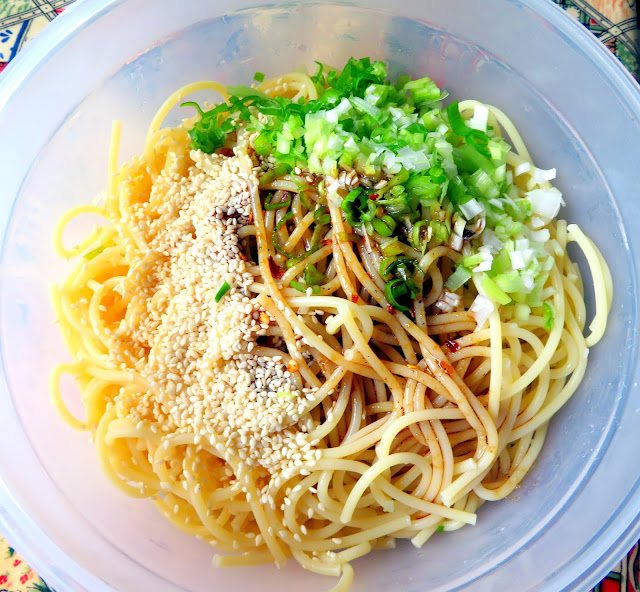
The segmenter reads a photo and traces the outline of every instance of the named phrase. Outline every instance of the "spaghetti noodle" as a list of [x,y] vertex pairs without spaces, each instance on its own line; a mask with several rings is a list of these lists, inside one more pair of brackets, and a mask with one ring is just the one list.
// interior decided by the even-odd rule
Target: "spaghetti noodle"
[[[215,565],[283,564],[290,556],[310,571],[341,577],[334,590],[347,590],[353,579],[351,560],[405,538],[420,547],[435,533],[475,523],[479,505],[508,496],[530,470],[543,445],[549,420],[577,389],[586,369],[588,349],[602,337],[613,292],[607,265],[591,240],[576,226],[543,214],[554,195],[548,172],[537,169],[513,123],[498,109],[468,100],[444,110],[439,90],[407,80],[395,85],[402,101],[384,113],[413,144],[369,150],[367,161],[345,160],[347,147],[364,137],[345,119],[382,117],[386,83],[369,79],[352,87],[346,104],[335,92],[346,79],[344,71],[312,76],[296,72],[235,91],[209,81],[186,86],[167,100],[152,121],[142,155],[117,167],[120,124],[114,125],[109,161],[109,189],[103,205],[74,207],[57,224],[53,244],[62,258],[83,257],[53,293],[55,314],[73,360],[56,368],[51,377],[52,400],[64,420],[74,428],[91,431],[105,475],[120,489],[133,497],[149,497],[172,523],[216,547]],[[226,102],[173,128],[160,127],[171,109],[196,90],[217,91]],[[582,276],[565,249],[572,240],[585,252],[595,290],[596,312],[587,338]],[[299,114],[302,127],[269,127],[273,97],[283,97],[280,108],[325,100],[324,109]],[[107,220],[80,244],[66,249],[61,236],[68,221],[82,214],[99,214]],[[87,417],[75,419],[64,403],[58,380],[64,372],[76,377]],[[308,138],[313,121],[334,121],[343,135]],[[343,156],[318,158],[319,144],[335,144],[341,136]],[[350,60],[348,68],[376,73],[377,63]],[[420,196],[416,214],[397,211],[411,200],[411,190]],[[465,172],[465,157],[480,165]],[[202,150],[211,137],[223,143]],[[292,153],[297,162],[281,165]]]

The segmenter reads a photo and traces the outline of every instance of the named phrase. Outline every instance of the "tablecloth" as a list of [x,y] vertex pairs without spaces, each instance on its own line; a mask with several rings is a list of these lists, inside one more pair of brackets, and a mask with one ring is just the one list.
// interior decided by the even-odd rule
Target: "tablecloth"
[[[640,31],[639,11],[636,0],[553,0],[598,37],[620,60],[636,79],[640,80]],[[75,0],[0,0],[0,74],[12,58],[40,31]],[[38,576],[0,534],[0,592],[54,592]],[[640,592],[640,562],[639,545],[635,544],[627,555],[596,588],[592,592]]]

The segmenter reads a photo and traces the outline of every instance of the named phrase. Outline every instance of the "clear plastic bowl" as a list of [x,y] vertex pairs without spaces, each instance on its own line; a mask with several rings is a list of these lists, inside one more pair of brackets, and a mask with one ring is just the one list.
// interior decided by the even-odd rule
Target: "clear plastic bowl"
[[[86,434],[75,433],[61,423],[49,403],[47,381],[51,366],[68,358],[52,318],[46,285],[62,277],[68,267],[52,253],[51,225],[70,206],[85,202],[105,188],[107,152],[111,120],[124,120],[122,157],[140,152],[146,126],[162,100],[182,84],[206,77],[228,82],[248,81],[256,70],[273,74],[316,60],[339,64],[352,55],[387,59],[394,70],[433,76],[458,98],[473,97],[505,108],[520,128],[540,166],[559,168],[558,183],[569,203],[564,214],[595,239],[612,267],[616,292],[607,337],[593,350],[585,380],[570,401],[553,420],[545,448],[531,473],[510,499],[482,507],[477,526],[433,539],[420,551],[405,543],[393,552],[377,552],[356,562],[356,590],[438,591],[585,590],[598,580],[640,535],[640,428],[640,390],[637,383],[638,274],[640,263],[640,211],[637,200],[640,183],[640,92],[628,73],[585,31],[547,0],[404,0],[358,0],[338,5],[304,2],[260,6],[260,0],[121,1],[87,0],[77,3],[36,39],[4,74],[0,92],[0,233],[3,239],[0,284],[1,373],[0,390],[0,529],[55,590],[256,591],[298,589],[313,592],[329,588],[331,581],[289,565],[281,572],[272,567],[216,570],[210,566],[211,549],[172,528],[147,501],[129,500],[105,481]],[[64,386],[72,400],[77,392],[70,382]]]

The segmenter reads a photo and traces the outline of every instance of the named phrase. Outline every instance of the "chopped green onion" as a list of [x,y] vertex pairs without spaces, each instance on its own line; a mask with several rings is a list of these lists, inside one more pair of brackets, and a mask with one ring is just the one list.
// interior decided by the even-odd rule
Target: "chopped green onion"
[[329,224],[331,221],[331,217],[326,206],[319,206],[314,212],[313,217],[316,223],[321,224]]
[[460,114],[458,101],[455,101],[447,107],[447,114],[449,119],[449,123],[454,133],[465,138],[467,144],[473,148],[488,160],[492,155],[488,147],[489,143],[489,138],[487,134],[480,130],[469,128]]
[[354,97],[350,99],[351,103],[355,108],[358,112],[368,115],[372,118],[377,122],[381,123],[386,115],[378,108],[364,100],[358,97]]
[[274,203],[271,201],[275,195],[275,193],[268,193],[263,205],[264,209],[268,211],[272,210],[276,210],[282,208],[288,208],[292,201],[292,199],[289,193],[289,198],[282,202]]
[[495,302],[502,305],[506,305],[510,303],[512,299],[503,291],[499,288],[496,284],[489,276],[485,276],[481,283],[482,288],[485,292],[486,297]]
[[188,101],[180,104],[180,107],[183,108],[189,106],[193,107],[197,110],[200,117],[204,117],[205,113],[196,101]]
[[529,320],[531,309],[527,304],[519,303],[514,306],[514,314],[515,318],[519,321],[525,322]]
[[313,264],[309,264],[305,269],[304,275],[305,283],[309,286],[316,286],[325,283],[326,279],[325,274],[321,273]]
[[394,238],[383,241],[380,246],[382,254],[387,257],[401,254],[405,251],[398,238],[394,236]]
[[453,160],[459,171],[472,173],[479,169],[483,170],[489,174],[493,174],[496,168],[490,159],[486,157],[479,152],[474,147],[469,144],[464,144],[459,147],[453,149]]
[[470,268],[477,266],[485,260],[483,253],[475,253],[477,254],[470,255],[463,257],[462,262],[463,266]]
[[489,138],[487,134],[479,130],[473,129],[467,134],[466,139],[467,143],[472,146],[482,155],[487,158],[491,158],[491,153],[488,148]]
[[228,86],[227,89],[228,94],[232,95],[240,99],[250,97],[254,98],[259,98],[266,102],[267,106],[271,102],[275,102],[274,98],[270,96],[263,92],[245,85],[238,85],[236,86]]
[[440,524],[437,528],[437,532],[440,533],[444,532],[444,525]]
[[468,202],[472,199],[472,195],[469,194],[466,185],[459,176],[457,176],[450,179],[447,189],[447,195],[454,206],[458,207]]
[[303,293],[306,293],[307,287],[306,285],[302,283],[295,280],[292,280],[289,285],[293,288]]
[[504,273],[496,275],[493,279],[497,286],[506,293],[522,293],[527,292],[523,277],[521,275],[518,271],[513,270]]
[[454,133],[459,136],[466,136],[472,130],[466,124],[460,113],[458,101],[453,101],[446,109],[447,115],[449,120],[449,124]]
[[380,218],[375,218],[371,221],[374,228],[377,233],[384,237],[390,237],[393,233],[396,227],[396,222],[390,215],[385,215]]
[[479,197],[482,197],[488,200],[499,198],[500,192],[496,184],[487,172],[481,169],[478,169],[469,177],[468,182],[476,191]]
[[503,248],[496,257],[492,260],[491,275],[497,275],[505,273],[507,270],[511,268],[511,263],[509,253],[507,249]]
[[385,284],[384,292],[387,299],[394,308],[403,312],[409,312],[410,308],[398,300],[400,299],[411,298],[410,290],[405,281],[400,279],[394,279]]
[[402,279],[406,281],[410,280],[410,273],[408,267],[413,267],[415,270],[416,264],[412,259],[406,258],[402,258],[398,259],[394,257],[383,259],[380,265],[380,272],[382,276],[398,272]]
[[337,234],[339,241],[344,242],[357,242],[361,238],[358,234],[352,233],[341,232]]
[[291,171],[292,168],[289,164],[281,163],[272,169],[271,169],[266,172],[260,177],[259,182],[260,188],[262,188],[283,176]]
[[426,245],[431,238],[429,230],[430,228],[428,220],[422,220],[413,225],[410,237],[410,242],[413,247],[418,250],[422,250]]
[[410,198],[416,199],[423,205],[428,205],[437,199],[442,191],[441,184],[445,182],[446,178],[442,181],[436,181],[433,177],[429,177],[425,175],[412,175],[405,187]]
[[436,84],[428,76],[420,79],[410,81],[405,84],[404,90],[410,92],[411,97],[416,104],[422,104],[434,102],[442,98],[440,90]]
[[286,268],[290,268],[296,265],[301,261],[317,251],[321,248],[321,244],[314,244],[311,248],[301,255],[297,257],[293,257],[289,254],[286,256],[290,257],[286,263]]
[[230,284],[226,281],[220,286],[220,287],[215,295],[215,303],[219,303],[225,295],[231,288]]
[[[415,80],[406,75],[389,82],[385,63],[352,58],[337,72],[319,63],[317,72],[311,77],[319,98],[310,100],[274,97],[249,86],[227,87],[228,101],[206,111],[194,102],[182,103],[195,109],[199,118],[189,132],[192,148],[209,153],[232,144],[226,140],[242,126],[253,133],[253,147],[260,158],[268,156],[272,167],[259,178],[263,190],[298,166],[303,171],[293,177],[304,211],[314,212],[310,248],[301,255],[287,254],[274,233],[274,249],[286,257],[289,269],[322,247],[331,224],[331,216],[325,205],[325,180],[316,187],[304,181],[307,173],[336,177],[347,170],[380,182],[380,189],[360,187],[351,190],[340,203],[346,223],[371,235],[386,260],[387,291],[397,304],[409,311],[425,280],[416,267],[398,262],[414,249],[424,254],[428,248],[450,241],[452,233],[465,240],[464,257],[447,280],[447,289],[458,289],[469,281],[469,274],[480,271],[493,301],[514,304],[513,316],[531,314],[527,307],[540,308],[551,294],[543,287],[549,271],[545,258],[549,255],[535,248],[515,249],[515,241],[531,237],[525,225],[536,210],[531,196],[523,197],[523,187],[513,185],[513,174],[508,175],[506,160],[511,148],[495,128],[485,125],[487,117],[476,108],[473,120],[465,121],[457,101],[443,109],[441,102],[448,94],[427,77]],[[276,233],[292,218],[287,213],[294,202],[290,192],[274,204],[275,194],[269,193],[261,202],[265,211],[280,210]],[[320,273],[308,264],[303,275],[307,289]],[[337,240],[360,241],[357,234],[338,233]],[[481,244],[490,247],[486,254],[478,255]],[[254,80],[264,82],[264,73],[256,72]],[[550,314],[546,309],[545,324],[552,326]]]
[[341,209],[344,211],[346,220],[352,227],[357,228],[363,225],[363,213],[366,207],[368,209],[367,201],[369,201],[364,195],[360,188],[357,188],[350,191],[341,203]]
[[394,256],[389,256],[391,257],[387,257],[383,258],[380,264],[380,274],[383,278],[390,274],[388,268],[392,263],[396,261],[396,257]]
[[285,256],[291,259],[292,255],[287,252],[280,246],[277,234],[282,227],[289,220],[294,216],[293,212],[288,212],[279,220],[274,229],[272,235],[272,241],[276,251]]
[[306,188],[302,187],[301,186],[299,194],[301,202],[304,208],[308,210],[313,210],[315,206],[315,202],[311,201],[310,202],[306,196]]
[[456,269],[451,275],[448,279],[445,284],[446,288],[453,292],[465,284],[472,276],[471,271],[462,265],[459,265]]
[[398,173],[383,187],[375,191],[381,196],[384,193],[390,190],[397,185],[401,185],[408,181],[410,177],[409,171],[403,169]]
[[257,154],[263,156],[268,154],[270,150],[272,145],[266,133],[263,132],[258,135],[254,141],[254,148]]
[[102,245],[88,252],[83,255],[83,258],[89,261],[95,258],[107,248],[107,245]]
[[543,304],[544,322],[544,327],[547,331],[551,331],[553,328],[555,311],[553,306],[550,303],[546,302]]
[[409,196],[404,190],[403,186],[397,186],[399,190],[389,192],[389,195],[383,199],[379,199],[374,202],[377,206],[383,207],[386,212],[394,216],[400,216],[404,214],[411,213],[415,210],[410,201]]
[[325,78],[323,72],[324,66],[321,62],[317,61],[315,62],[318,66],[318,71],[313,75],[309,77],[314,83],[315,87],[319,87],[324,91],[325,82]]
[[311,240],[311,246],[319,248],[325,239],[326,234],[328,230],[329,226],[325,224],[317,224],[313,232]]
[[429,174],[433,182],[439,185],[445,182],[447,179],[445,172],[443,168],[439,166],[432,166],[429,171]]
[[445,222],[440,222],[436,220],[430,220],[429,224],[433,231],[434,236],[442,242],[444,242],[449,238],[450,232],[449,228]]
[[217,149],[224,146],[227,134],[237,128],[229,119],[220,123],[218,116],[225,112],[229,112],[231,108],[228,104],[222,103],[210,111],[204,112],[197,103],[192,101],[182,103],[180,107],[185,107],[190,106],[196,108],[201,119],[195,123],[192,129],[188,131],[193,148],[208,153],[213,153]]
[[289,398],[294,397],[294,394],[290,393],[292,392],[285,391],[281,391],[277,393],[277,396],[283,398]]

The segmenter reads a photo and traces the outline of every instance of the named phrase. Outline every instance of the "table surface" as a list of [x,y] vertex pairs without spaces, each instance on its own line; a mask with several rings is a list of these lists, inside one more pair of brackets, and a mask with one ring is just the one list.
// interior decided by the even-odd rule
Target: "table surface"
[[[637,0],[553,0],[597,36],[621,61],[636,79],[640,80],[640,27]],[[22,48],[67,7],[75,0],[0,0],[0,73]],[[37,575],[0,534],[0,592],[54,592]],[[635,544],[627,555],[599,585],[592,592],[640,592],[640,562],[639,545]]]

